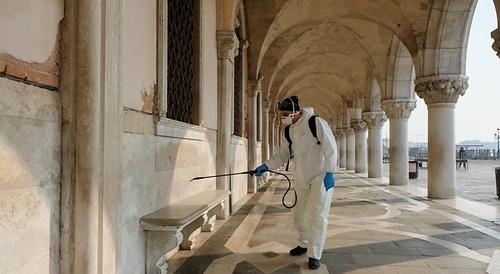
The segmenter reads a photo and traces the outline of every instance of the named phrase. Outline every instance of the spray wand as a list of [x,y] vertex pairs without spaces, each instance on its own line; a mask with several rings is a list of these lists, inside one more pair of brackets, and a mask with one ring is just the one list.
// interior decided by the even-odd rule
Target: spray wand
[[[296,205],[297,201],[297,195],[295,189],[293,189],[295,198],[293,204],[288,206],[285,202],[285,198],[287,194],[291,189],[291,181],[289,177],[285,174],[280,172],[269,170],[265,171],[268,172],[276,174],[283,176],[287,179],[289,185],[287,190],[284,194],[282,198],[282,203],[285,207],[290,209],[294,207]],[[254,170],[250,170],[248,171],[233,173],[222,174],[216,175],[206,176],[196,177],[190,180],[191,181],[206,179],[211,178],[222,177],[238,175],[242,175],[246,174],[250,175],[254,175],[255,171]]]

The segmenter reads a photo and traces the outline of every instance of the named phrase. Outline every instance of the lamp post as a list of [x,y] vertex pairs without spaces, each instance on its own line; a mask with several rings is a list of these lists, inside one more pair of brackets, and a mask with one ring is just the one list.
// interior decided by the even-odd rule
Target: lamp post
[[496,159],[500,159],[500,128],[497,128],[497,133],[494,134],[495,138],[495,139],[497,142],[497,152]]

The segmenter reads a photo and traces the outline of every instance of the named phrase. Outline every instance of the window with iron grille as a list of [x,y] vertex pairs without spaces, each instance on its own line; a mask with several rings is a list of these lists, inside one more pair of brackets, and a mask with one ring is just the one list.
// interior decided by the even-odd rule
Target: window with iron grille
[[194,124],[198,124],[199,88],[199,47],[200,36],[199,29],[200,25],[199,6],[199,0],[168,0],[168,43],[167,104],[167,118],[187,123]]
[[242,100],[243,93],[242,80],[242,75],[243,69],[242,65],[241,39],[241,33],[240,27],[235,28],[235,32],[240,43],[239,44],[238,55],[234,59],[234,92],[233,115],[233,135],[239,136],[243,136],[243,122],[242,107],[243,109]]
[[256,126],[257,130],[256,133],[257,141],[261,141],[261,108],[260,93],[258,93],[257,96],[257,111]]

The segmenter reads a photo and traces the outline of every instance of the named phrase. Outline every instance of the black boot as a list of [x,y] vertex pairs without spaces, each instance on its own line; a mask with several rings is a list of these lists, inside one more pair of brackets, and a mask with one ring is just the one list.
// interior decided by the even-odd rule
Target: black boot
[[303,254],[307,252],[307,248],[303,248],[303,247],[298,246],[295,248],[291,249],[289,253],[290,253],[290,255],[294,256],[298,256]]
[[320,261],[318,259],[310,258],[309,256],[309,261],[308,266],[309,264],[309,269],[310,269],[314,270],[319,268],[320,266]]

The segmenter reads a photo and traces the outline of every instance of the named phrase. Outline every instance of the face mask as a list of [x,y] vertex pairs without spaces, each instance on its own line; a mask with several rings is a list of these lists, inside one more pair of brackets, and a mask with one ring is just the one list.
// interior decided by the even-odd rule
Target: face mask
[[293,122],[293,117],[296,115],[294,105],[295,105],[291,99],[290,98],[286,98],[292,102],[292,113],[285,117],[282,117],[281,120],[282,124],[286,126],[291,125]]
[[291,114],[287,115],[289,116],[283,117],[282,116],[281,121],[283,125],[287,126],[292,124],[293,120],[293,116],[295,115]]

